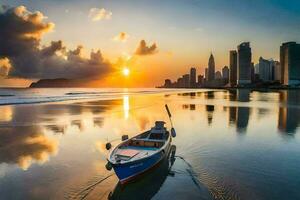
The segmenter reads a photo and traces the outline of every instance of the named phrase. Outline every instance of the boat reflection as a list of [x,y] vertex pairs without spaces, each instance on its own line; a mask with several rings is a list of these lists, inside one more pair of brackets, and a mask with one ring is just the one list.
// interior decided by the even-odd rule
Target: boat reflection
[[161,161],[160,165],[159,165],[150,172],[142,176],[141,178],[134,182],[129,183],[125,185],[121,185],[119,181],[113,191],[109,195],[108,199],[111,200],[122,200],[122,199],[126,200],[130,199],[131,200],[138,199],[136,200],[145,199],[143,200],[151,199],[158,192],[169,175],[173,176],[174,174],[171,173],[171,168],[175,161],[176,146],[172,144],[169,154],[165,159]]

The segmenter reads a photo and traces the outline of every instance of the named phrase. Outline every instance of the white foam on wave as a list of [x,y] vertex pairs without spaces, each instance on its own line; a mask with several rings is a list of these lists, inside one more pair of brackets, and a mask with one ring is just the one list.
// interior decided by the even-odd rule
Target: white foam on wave
[[0,89],[0,105],[26,104],[44,103],[65,101],[84,100],[88,100],[92,99],[99,100],[103,100],[121,98],[125,95],[152,94],[166,92],[170,91],[174,91],[176,90],[164,89],[131,89],[127,90],[121,89],[105,89],[85,89],[89,91],[82,91],[82,89],[65,89],[46,88],[42,89]]

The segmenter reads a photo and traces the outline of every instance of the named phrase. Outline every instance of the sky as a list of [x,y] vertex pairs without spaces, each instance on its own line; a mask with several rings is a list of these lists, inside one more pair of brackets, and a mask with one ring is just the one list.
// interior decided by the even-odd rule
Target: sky
[[[251,43],[253,63],[257,63],[260,56],[269,59],[279,60],[279,48],[282,42],[293,41],[300,42],[300,1],[294,0],[226,0],[166,0],[162,1],[154,0],[88,0],[84,1],[76,0],[10,0],[1,0],[0,5],[5,5],[0,14],[0,19],[7,19],[0,26],[9,32],[18,31],[16,28],[9,30],[17,21],[8,21],[7,9],[15,9],[22,5],[26,8],[26,12],[34,13],[38,11],[43,14],[39,25],[31,21],[36,26],[47,24],[52,27],[45,28],[36,35],[28,45],[34,45],[34,48],[28,48],[31,53],[7,54],[7,49],[0,49],[0,67],[9,64],[9,70],[2,70],[2,77],[0,77],[0,86],[27,86],[33,81],[43,78],[67,78],[89,80],[96,87],[152,87],[163,84],[164,79],[169,78],[175,80],[183,74],[188,72],[191,67],[196,67],[198,74],[203,74],[204,70],[208,63],[208,59],[211,51],[215,58],[217,71],[229,63],[229,50],[236,49],[238,44],[247,40]],[[45,54],[46,50],[55,45],[60,47],[53,55]],[[25,60],[31,56],[34,58],[39,57],[35,62]],[[13,36],[2,31],[12,40],[16,40]],[[19,43],[7,43],[8,47],[13,44],[18,47]],[[123,74],[125,68],[131,73]],[[51,43],[54,41],[61,41],[61,43]],[[21,16],[23,20],[29,20]],[[78,51],[78,45],[82,47]]]

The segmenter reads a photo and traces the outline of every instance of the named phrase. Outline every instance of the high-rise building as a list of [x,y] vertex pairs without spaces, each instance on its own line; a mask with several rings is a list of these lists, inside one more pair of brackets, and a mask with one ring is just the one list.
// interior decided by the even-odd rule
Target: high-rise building
[[250,84],[251,82],[251,70],[252,56],[250,44],[249,42],[243,42],[245,43],[241,43],[238,47],[237,64],[238,64],[237,73],[237,84],[239,85]]
[[196,68],[191,68],[190,71],[190,87],[194,88],[195,86],[196,88]]
[[280,62],[276,61],[274,61],[274,80],[276,81],[280,81],[281,79],[281,66]]
[[259,63],[258,63],[254,65],[254,70],[255,74],[259,74]]
[[300,45],[295,42],[286,42],[288,43],[283,43],[281,47],[280,48],[280,53],[281,73],[281,83],[285,85],[291,85],[300,84]]
[[251,83],[254,83],[256,80],[255,75],[255,71],[254,62],[252,62],[251,65]]
[[215,79],[219,79],[218,80],[222,79],[222,75],[220,71],[216,71],[215,74]]
[[226,82],[227,84],[229,80],[229,70],[228,66],[224,66],[222,69],[222,76],[223,78]]
[[198,75],[198,86],[202,86],[204,82],[204,76],[202,75]]
[[208,66],[208,81],[213,81],[215,78],[215,63],[213,55],[211,54],[209,59]]
[[233,86],[237,84],[237,51],[233,50],[231,51],[230,52],[230,57],[229,55],[230,63],[229,65],[230,69],[230,74],[229,78],[230,80],[230,84]]
[[172,83],[170,79],[165,79],[164,87],[168,87],[167,88],[171,87]]
[[190,77],[189,74],[187,74],[183,75],[182,79],[183,77],[184,86],[182,87],[186,88],[190,87],[190,83],[189,85],[190,81]]
[[259,76],[261,80],[265,82],[270,81],[272,80],[273,68],[272,70],[273,66],[273,65],[272,61],[265,59],[261,57],[259,59]]
[[177,79],[177,87],[179,88],[183,88],[184,86],[184,79],[181,77]]
[[253,61],[251,64],[251,82],[254,83],[255,81],[255,69]]
[[205,80],[208,81],[208,68],[205,68]]

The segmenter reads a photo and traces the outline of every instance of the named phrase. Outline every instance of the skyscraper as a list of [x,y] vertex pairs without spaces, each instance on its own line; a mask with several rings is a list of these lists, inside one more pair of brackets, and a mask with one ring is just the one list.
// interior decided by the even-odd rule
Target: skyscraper
[[172,86],[172,83],[170,79],[165,79],[164,87],[167,87],[168,88]]
[[238,51],[237,62],[238,66],[237,71],[237,84],[239,85],[250,84],[251,82],[251,65],[252,55],[251,51],[250,44],[249,42],[243,42],[245,43],[241,43],[238,47]]
[[280,81],[281,79],[281,66],[280,62],[276,61],[274,61],[274,80],[276,81]]
[[288,43],[283,43],[281,47],[280,48],[280,53],[281,73],[281,83],[285,85],[291,85],[300,84],[300,45],[295,42],[286,42]]
[[196,88],[196,68],[191,68],[190,71],[190,87],[194,88],[195,86]]
[[224,66],[222,69],[222,76],[226,83],[227,84],[229,80],[229,70],[228,66]]
[[261,57],[259,59],[259,76],[261,80],[265,82],[267,81],[271,81],[272,79],[272,66],[273,68],[272,62]]
[[198,75],[198,86],[202,86],[204,81],[204,76],[202,75]]
[[215,78],[215,63],[213,55],[211,54],[209,59],[208,66],[208,81],[213,81]]
[[222,75],[220,71],[216,71],[215,74],[215,79],[219,79],[218,80],[222,79]]
[[230,66],[229,64],[230,70],[230,75],[229,77],[231,86],[233,86],[237,84],[237,51],[233,50],[231,51],[230,52]]
[[208,68],[205,68],[205,80],[208,81]]
[[186,74],[182,76],[184,85],[183,87],[187,88],[191,86],[189,85],[190,81],[190,77],[189,74]]

